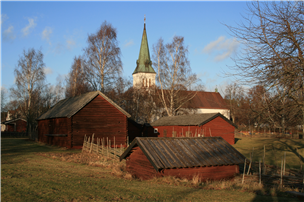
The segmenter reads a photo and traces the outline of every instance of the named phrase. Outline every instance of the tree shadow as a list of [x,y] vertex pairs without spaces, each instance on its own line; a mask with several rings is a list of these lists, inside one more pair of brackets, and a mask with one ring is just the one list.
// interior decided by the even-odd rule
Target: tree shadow
[[289,145],[287,141],[283,141],[282,139],[278,139],[278,141],[284,145],[293,153],[303,162],[304,162],[304,158],[298,151],[298,149],[300,149],[304,148],[304,143],[298,142],[300,141],[295,141],[292,139],[288,139],[288,141],[290,141],[294,144],[292,145],[297,145],[295,146]]
[[239,140],[243,140],[240,138],[235,138],[235,139],[234,143],[236,144]]

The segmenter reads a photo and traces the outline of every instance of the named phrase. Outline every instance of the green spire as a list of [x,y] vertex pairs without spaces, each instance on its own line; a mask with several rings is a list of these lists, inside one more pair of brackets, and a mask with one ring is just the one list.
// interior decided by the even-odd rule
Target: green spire
[[134,74],[142,72],[143,73],[156,73],[152,67],[152,62],[150,58],[148,43],[146,31],[146,25],[144,22],[144,27],[141,44],[139,56],[137,61],[136,62],[136,68],[133,73]]

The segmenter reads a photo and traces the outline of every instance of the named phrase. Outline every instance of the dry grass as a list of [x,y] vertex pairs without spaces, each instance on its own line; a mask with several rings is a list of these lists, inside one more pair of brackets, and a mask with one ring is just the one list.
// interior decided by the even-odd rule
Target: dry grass
[[[200,182],[196,185],[192,185],[192,180],[182,179],[171,177],[157,178],[150,180],[143,180],[133,179],[131,175],[125,172],[125,162],[114,161],[110,159],[100,156],[90,155],[71,150],[64,151],[58,148],[42,145],[32,142],[15,139],[2,139],[1,156],[1,201],[115,201],[119,200],[126,201],[236,201],[279,201],[283,200],[294,201],[298,201],[291,198],[282,198],[282,192],[278,193],[278,189],[271,190],[271,195],[267,196],[261,191],[242,191],[249,188],[238,184],[240,182],[226,181],[214,182],[210,181],[204,182]],[[245,183],[249,183],[247,177]],[[276,196],[274,199],[270,196]],[[232,186],[240,186],[235,188]]]
[[191,183],[196,186],[197,185],[201,183],[201,180],[199,175],[197,174],[195,174],[192,179]]

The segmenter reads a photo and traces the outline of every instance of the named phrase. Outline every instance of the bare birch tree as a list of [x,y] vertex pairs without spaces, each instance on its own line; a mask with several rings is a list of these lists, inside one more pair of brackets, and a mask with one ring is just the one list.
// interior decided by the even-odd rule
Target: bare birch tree
[[232,69],[237,70],[237,75],[243,76],[244,80],[248,82],[263,84],[267,89],[271,89],[278,85],[281,89],[286,87],[285,95],[293,100],[302,111],[303,119],[303,133],[304,131],[304,59],[303,55],[304,43],[304,1],[261,2],[257,1],[248,4],[248,9],[249,13],[248,17],[243,16],[244,22],[235,27],[227,26],[235,37],[243,44],[245,48],[235,59],[235,67]]
[[157,72],[157,81],[160,90],[157,91],[158,94],[164,109],[168,116],[175,116],[177,111],[182,108],[184,104],[190,100],[196,95],[195,91],[191,93],[184,93],[181,97],[181,93],[191,88],[191,85],[194,85],[198,80],[196,74],[191,72],[190,64],[187,57],[188,49],[184,44],[184,37],[175,36],[172,41],[172,42],[165,45],[161,37],[153,47],[153,63],[156,68]]
[[85,67],[86,77],[87,80],[91,85],[94,90],[100,90],[104,92],[106,87],[110,86],[114,83],[116,78],[119,77],[122,71],[122,63],[120,58],[121,52],[118,44],[116,30],[111,24],[105,21],[97,32],[98,33],[89,35],[87,41],[88,45],[85,49],[85,53],[86,63]]
[[85,78],[85,75],[83,61],[81,57],[79,56],[80,57],[75,57],[72,64],[71,69],[66,79],[66,83],[65,96],[68,97],[73,97],[90,91],[90,87],[88,83]]
[[45,79],[45,75],[44,71],[45,65],[43,61],[43,55],[41,51],[38,51],[32,48],[27,51],[24,49],[23,54],[20,58],[14,72],[15,74],[15,87],[11,88],[11,95],[13,99],[17,101],[21,111],[22,115],[26,118],[27,122],[27,134],[29,131],[29,129],[36,117],[34,117],[35,111],[35,104],[38,100],[34,98],[39,97],[44,84]]

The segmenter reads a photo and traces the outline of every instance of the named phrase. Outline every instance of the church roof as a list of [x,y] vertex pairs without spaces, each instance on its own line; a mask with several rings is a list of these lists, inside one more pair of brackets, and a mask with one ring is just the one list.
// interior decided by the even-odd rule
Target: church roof
[[[195,97],[187,103],[188,107],[191,108],[211,109],[229,109],[225,101],[220,94],[221,93],[213,92],[208,92],[198,91]],[[192,91],[188,91],[188,93],[195,93]]]
[[134,70],[133,74],[140,73],[156,73],[152,67],[152,62],[150,58],[150,55],[149,50],[147,37],[146,28],[145,24],[144,23],[144,28],[142,38],[140,50],[138,59],[136,62],[137,65],[135,70]]

